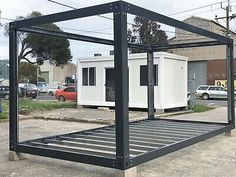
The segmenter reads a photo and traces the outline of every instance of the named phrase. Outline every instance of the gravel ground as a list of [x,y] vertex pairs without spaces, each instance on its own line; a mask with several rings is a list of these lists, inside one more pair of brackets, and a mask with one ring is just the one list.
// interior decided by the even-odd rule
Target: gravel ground
[[[101,110],[89,108],[77,109],[61,108],[63,109],[58,109],[47,111],[36,111],[32,112],[29,116],[31,116],[35,118],[59,120],[67,120],[71,121],[88,122],[97,123],[110,124],[114,124],[115,113],[114,110]],[[129,118],[132,119],[147,117],[147,113],[146,112],[138,111],[130,111],[129,114]]]

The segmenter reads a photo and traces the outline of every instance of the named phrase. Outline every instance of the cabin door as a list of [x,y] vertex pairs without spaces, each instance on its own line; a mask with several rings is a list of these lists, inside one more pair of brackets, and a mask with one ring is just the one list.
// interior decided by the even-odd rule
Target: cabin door
[[105,84],[105,89],[106,101],[114,102],[115,100],[115,72],[114,68],[106,68],[105,71],[106,69],[105,74],[106,74],[105,79],[106,79]]

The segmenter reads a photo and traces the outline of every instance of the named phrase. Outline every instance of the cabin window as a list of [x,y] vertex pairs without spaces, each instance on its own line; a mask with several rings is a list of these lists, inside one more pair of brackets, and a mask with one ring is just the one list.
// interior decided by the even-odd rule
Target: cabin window
[[92,67],[88,68],[82,68],[82,85],[85,86],[95,86],[96,84],[96,69],[95,67]]
[[[140,86],[147,86],[148,82],[148,74],[147,65],[140,65]],[[153,72],[154,82],[154,86],[158,86],[158,65],[154,65]]]
[[90,68],[89,69],[89,85],[91,86],[95,86],[96,84],[96,68],[94,67]]

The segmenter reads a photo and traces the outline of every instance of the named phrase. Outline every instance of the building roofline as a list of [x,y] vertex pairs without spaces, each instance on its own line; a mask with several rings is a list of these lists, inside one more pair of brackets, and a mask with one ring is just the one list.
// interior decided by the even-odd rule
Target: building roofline
[[[188,17],[181,21],[184,22],[192,18],[200,19],[203,20],[214,23],[215,24],[225,29],[226,29],[226,27],[215,21],[210,19],[205,18],[192,15],[193,16]],[[230,30],[230,33],[235,34],[236,34],[234,31]]]

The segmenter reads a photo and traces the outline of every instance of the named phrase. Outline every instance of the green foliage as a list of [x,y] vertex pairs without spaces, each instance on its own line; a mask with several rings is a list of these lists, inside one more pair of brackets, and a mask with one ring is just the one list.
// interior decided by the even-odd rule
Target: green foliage
[[8,118],[9,110],[9,102],[5,100],[1,100],[2,112],[1,114],[0,112],[0,119],[7,119]]
[[40,67],[27,62],[20,62],[19,65],[19,82],[27,82],[36,84],[37,82],[37,68],[39,73],[40,73]]
[[199,104],[197,104],[193,106],[193,111],[196,112],[203,112],[208,111],[214,109],[213,107],[209,107],[205,105]]
[[[140,17],[136,16],[134,19],[134,25],[132,25],[132,31],[130,28],[128,31],[128,41],[131,43],[141,44],[148,45],[163,45],[168,43],[167,38],[166,32],[160,29],[160,25],[157,22]],[[132,49],[131,51],[132,53],[136,53],[145,52],[145,51],[138,49]]]
[[[28,114],[33,111],[40,110],[50,110],[62,108],[76,108],[76,102],[66,102],[48,101],[38,101],[40,102],[33,101],[29,99],[20,99],[19,102],[19,114]],[[0,119],[7,119],[9,114],[9,101],[7,100],[2,100],[2,103],[3,111],[4,112],[0,113]]]
[[[60,38],[55,37],[46,35],[31,33],[19,33],[19,35],[18,35],[21,47],[21,49],[18,57],[19,61],[23,59],[33,64],[35,63],[42,64],[46,60],[50,61],[49,62],[49,63],[54,64],[58,66],[65,64],[66,64],[71,61],[72,55],[71,57],[70,44],[68,39]],[[41,28],[53,31],[62,31],[57,25],[50,23],[48,24],[43,24],[36,27]],[[42,16],[41,12],[37,12],[33,11],[32,13],[25,17],[20,16],[16,18],[19,20],[37,17]],[[6,25],[5,28],[5,34],[8,34],[8,25]],[[34,58],[35,60],[33,63],[30,58]]]
[[27,100],[21,99],[20,102],[20,108],[19,112],[22,114],[27,114],[33,111],[38,110],[50,110],[62,108],[76,108],[76,102],[67,102],[49,101],[40,101],[38,102],[26,99]]

